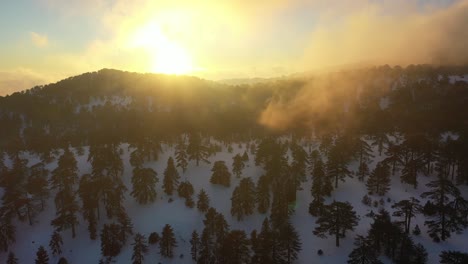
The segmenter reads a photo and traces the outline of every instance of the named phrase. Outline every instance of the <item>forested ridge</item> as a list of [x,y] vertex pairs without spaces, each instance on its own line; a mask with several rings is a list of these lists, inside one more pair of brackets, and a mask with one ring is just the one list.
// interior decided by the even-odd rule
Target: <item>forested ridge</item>
[[[198,132],[221,139],[245,139],[279,133],[305,135],[349,131],[360,134],[374,134],[383,132],[422,133],[436,134],[445,131],[466,131],[468,113],[463,109],[468,100],[468,82],[454,78],[468,73],[467,67],[432,67],[425,64],[403,68],[385,66],[373,68],[285,78],[256,84],[231,86],[192,77],[133,73],[106,69],[69,78],[53,84],[37,87],[0,98],[0,121],[2,125],[0,146],[5,149],[28,149],[42,151],[55,147],[87,145],[91,142],[100,143],[132,142],[150,138],[158,141],[173,140],[178,134]],[[305,92],[310,98],[324,97],[328,105],[317,111],[289,115],[288,126],[280,130],[271,130],[259,123],[260,115],[272,104],[288,105]],[[301,104],[314,106],[315,100],[304,100]],[[381,107],[384,100],[388,106]]]

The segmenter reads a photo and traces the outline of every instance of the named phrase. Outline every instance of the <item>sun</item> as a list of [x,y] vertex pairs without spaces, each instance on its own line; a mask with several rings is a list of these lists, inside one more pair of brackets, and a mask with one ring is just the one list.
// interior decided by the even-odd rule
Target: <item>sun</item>
[[191,61],[187,53],[184,49],[177,45],[172,43],[167,43],[160,47],[152,59],[151,71],[169,74],[186,74],[190,73],[193,69]]
[[171,74],[187,74],[193,71],[194,68],[190,57],[187,51],[179,44],[173,40],[169,39],[161,30],[159,26],[156,22],[150,22],[134,31],[132,38],[132,45],[135,47],[144,49],[148,56],[145,59],[149,60],[148,65],[148,70],[152,72]]

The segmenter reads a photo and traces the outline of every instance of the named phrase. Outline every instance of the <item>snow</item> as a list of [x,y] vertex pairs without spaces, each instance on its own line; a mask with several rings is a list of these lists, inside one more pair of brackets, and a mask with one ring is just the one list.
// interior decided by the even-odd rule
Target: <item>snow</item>
[[[129,162],[129,154],[133,149],[126,144],[122,144],[124,168],[123,179],[129,190],[126,194],[125,206],[134,226],[134,233],[140,232],[148,237],[151,232],[160,232],[165,224],[170,224],[174,229],[178,246],[175,251],[173,259],[163,259],[159,254],[159,248],[151,244],[149,252],[145,257],[145,263],[193,263],[190,254],[190,238],[193,230],[202,231],[204,215],[195,208],[191,209],[185,206],[183,199],[174,194],[172,202],[168,202],[169,197],[162,191],[162,179],[168,156],[174,156],[174,149],[163,144],[163,152],[157,161],[147,162],[144,166],[157,170],[159,181],[157,185],[158,200],[151,205],[139,205],[130,195],[131,187],[130,183],[132,167]],[[333,192],[332,197],[327,198],[327,203],[334,200],[351,202],[360,218],[359,224],[353,232],[348,232],[345,239],[340,240],[341,246],[336,248],[333,236],[323,239],[313,236],[316,218],[308,214],[308,205],[312,200],[310,192],[311,182],[310,176],[308,181],[302,185],[302,190],[297,193],[296,211],[291,220],[301,237],[302,246],[297,263],[345,263],[353,247],[354,237],[358,234],[365,235],[372,220],[365,216],[372,209],[375,213],[379,209],[362,204],[361,199],[367,192],[364,183],[354,178],[347,178],[345,183],[340,182],[338,189]],[[223,152],[218,153],[210,158],[211,164],[200,163],[198,167],[191,161],[186,173],[181,175],[181,181],[186,179],[192,182],[196,195],[203,187],[210,197],[210,205],[214,207],[226,217],[231,229],[243,229],[249,234],[254,229],[260,230],[263,219],[268,216],[256,213],[240,222],[233,218],[230,214],[232,192],[241,179],[231,176],[231,187],[227,188],[209,183],[212,164],[218,160],[225,160],[227,167],[231,169],[233,155],[244,153],[245,145],[233,144],[233,153],[227,153],[225,146]],[[55,211],[53,198],[49,198],[47,209],[36,218],[33,226],[16,220],[17,240],[11,249],[19,259],[20,263],[33,263],[37,249],[41,244],[48,249],[48,244],[53,231],[50,222],[54,217]],[[72,239],[70,229],[61,232],[64,241],[63,254],[71,263],[98,263],[101,256],[99,238],[95,241],[90,240],[86,223],[80,216],[76,239]],[[428,259],[430,264],[438,263],[440,251],[448,249],[466,251],[466,241],[468,241],[468,232],[453,235],[446,242],[434,243],[427,234],[423,215],[418,215],[411,226],[418,224],[422,232],[420,236],[414,237],[416,243],[422,243],[426,248],[429,255]],[[425,184],[434,178],[419,175],[419,189],[400,183],[398,172],[392,179],[392,190],[384,197],[386,210],[392,212],[391,205],[395,202],[413,196],[425,203],[419,196],[425,189]],[[254,165],[254,157],[249,151],[249,162],[243,172],[244,176],[252,178],[255,183],[264,170]],[[80,174],[89,173],[91,169],[87,159],[89,148],[85,147],[83,155],[76,155]],[[131,237],[117,258],[115,263],[130,263],[132,252]],[[23,157],[28,159],[28,167],[40,161],[38,157],[25,152]],[[376,158],[369,166],[372,170],[376,163],[384,158],[375,149],[374,154]],[[99,231],[105,223],[112,222],[101,216]],[[58,165],[56,160],[46,166],[50,171]],[[356,172],[358,163],[354,162],[348,166]],[[0,253],[0,263],[5,261],[7,253]],[[51,263],[56,263],[60,256],[52,257],[49,252]],[[468,187],[461,187],[461,193],[468,194]],[[323,250],[324,256],[316,255],[319,249]],[[387,259],[382,257],[383,263],[392,263]],[[371,196],[372,200],[379,200],[381,197]],[[11,160],[6,159],[7,166],[11,166]],[[390,203],[386,202],[388,198],[392,199]],[[308,145],[303,144],[307,151]]]
[[381,110],[384,110],[388,108],[390,104],[390,98],[386,97],[382,97],[379,102],[379,106]]
[[110,103],[113,106],[127,107],[128,106],[132,103],[133,99],[132,97],[128,96],[112,96],[108,97],[100,98],[90,97],[89,103],[85,104],[76,106],[75,111],[75,113],[79,113],[82,109],[87,109],[88,111],[92,110],[93,107],[98,106],[102,106],[106,104],[106,103]]
[[467,82],[468,84],[468,74],[462,76],[460,75],[452,75],[448,76],[449,80],[450,83],[453,84],[456,82],[460,81],[465,82]]

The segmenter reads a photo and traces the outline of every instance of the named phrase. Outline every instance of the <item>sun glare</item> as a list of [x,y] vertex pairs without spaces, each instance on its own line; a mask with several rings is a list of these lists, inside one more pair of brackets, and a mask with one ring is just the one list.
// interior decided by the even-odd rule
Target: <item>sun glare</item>
[[176,42],[168,38],[160,28],[156,22],[150,22],[136,30],[132,39],[134,48],[135,47],[143,48],[149,56],[149,60],[148,70],[154,72],[170,74],[186,74],[193,71],[193,66],[189,55],[185,49]]

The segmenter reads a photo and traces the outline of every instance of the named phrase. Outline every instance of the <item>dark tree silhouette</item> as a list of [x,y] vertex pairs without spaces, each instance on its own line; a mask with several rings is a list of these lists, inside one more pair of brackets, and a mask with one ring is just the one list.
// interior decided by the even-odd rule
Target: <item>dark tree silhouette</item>
[[205,213],[209,209],[210,205],[209,206],[210,201],[208,196],[204,189],[201,189],[198,195],[197,207],[200,212]]
[[316,222],[318,226],[315,229],[313,233],[318,236],[323,238],[329,235],[335,235],[336,246],[339,247],[340,243],[340,238],[345,238],[346,231],[354,229],[358,222],[358,218],[355,211],[353,211],[353,207],[347,201],[346,203],[334,201],[329,205],[325,205],[322,215],[318,218]]
[[9,248],[9,246],[15,242],[16,230],[15,226],[11,223],[11,219],[7,218],[8,217],[4,217],[0,219],[0,249],[5,252],[7,252]]
[[35,263],[38,264],[48,264],[49,262],[49,257],[47,252],[43,246],[40,246],[37,251],[36,256]]
[[270,189],[267,176],[263,175],[259,177],[256,188],[256,200],[258,207],[258,212],[262,214],[266,213],[270,207]]
[[440,263],[443,264],[463,264],[468,263],[468,253],[464,253],[457,251],[442,251],[440,255]]
[[139,233],[137,233],[134,238],[134,242],[132,243],[133,247],[132,262],[134,264],[142,264],[144,260],[144,256],[148,251],[148,245],[147,245],[145,236]]
[[161,257],[167,257],[172,258],[174,249],[177,245],[174,233],[172,228],[170,225],[166,224],[163,229],[161,235],[161,239],[159,243]]
[[379,264],[383,263],[378,259],[378,252],[373,248],[372,241],[369,239],[362,236],[358,235],[355,240],[354,245],[356,246],[349,255],[348,261],[346,261],[350,264]]
[[238,154],[236,154],[233,158],[232,171],[234,175],[238,178],[242,175],[242,171],[245,167],[244,161],[242,156]]
[[326,166],[327,175],[334,183],[334,189],[338,188],[338,182],[340,181],[344,182],[344,180],[347,176],[351,177],[351,173],[347,167],[348,159],[347,155],[342,150],[339,145],[335,145],[337,146],[333,146],[329,153],[328,160]]
[[238,263],[249,263],[250,259],[249,240],[245,232],[241,230],[231,230],[222,241],[222,246],[221,253],[223,257],[226,261],[222,263],[225,263],[233,264]]
[[190,238],[191,250],[191,254],[192,260],[197,261],[201,244],[200,238],[195,229],[192,233],[191,240]]
[[230,184],[230,181],[231,175],[224,161],[216,161],[213,166],[212,170],[212,175],[209,181],[213,184],[219,184],[229,188]]
[[200,136],[201,135],[194,133],[196,134],[191,134],[189,137],[189,143],[187,148],[187,152],[189,159],[190,160],[194,160],[196,161],[196,165],[199,166],[199,162],[202,161],[209,163],[207,159],[209,155],[208,148],[202,144],[202,140]]
[[54,232],[51,237],[51,239],[49,243],[49,246],[53,256],[60,255],[61,255],[63,242],[62,238],[59,232],[55,231]]
[[155,201],[157,195],[156,190],[156,185],[158,181],[157,174],[152,168],[136,168],[133,170],[132,183],[132,190],[131,195],[136,199],[139,204],[144,204],[151,203]]
[[120,225],[112,223],[113,224],[105,224],[101,232],[101,252],[102,256],[111,259],[119,254],[125,242],[122,240],[121,229]]
[[[466,210],[456,210],[460,205],[468,203],[460,196],[460,190],[449,180],[439,176],[437,180],[429,182],[426,186],[431,190],[425,192],[420,196],[423,198],[428,198],[434,205],[435,214],[426,216],[431,220],[425,220],[425,225],[428,226],[428,230],[429,234],[434,241],[444,241],[449,238],[452,232],[460,231],[467,225],[467,221],[466,217],[460,217],[460,214],[466,214]],[[463,206],[464,208],[468,208],[468,206]]]
[[244,216],[247,216],[252,214],[254,210],[255,206],[255,186],[253,182],[250,178],[243,178],[240,182],[238,186],[234,189],[231,200],[231,215],[236,216],[238,221],[242,220]]
[[8,257],[6,261],[6,264],[17,264],[19,263],[18,260],[13,252],[10,251],[8,255]]
[[181,168],[182,169],[182,173],[186,173],[185,172],[188,166],[188,159],[185,142],[183,141],[185,141],[183,137],[181,137],[178,141],[178,142],[175,148],[175,154],[176,162],[177,162],[176,166]]
[[173,191],[177,189],[179,182],[180,177],[174,165],[174,161],[173,161],[172,157],[169,157],[167,162],[167,166],[164,172],[163,187],[165,193],[169,195],[172,195]]
[[392,208],[396,209],[393,214],[393,216],[396,216],[404,219],[400,222],[403,224],[405,233],[408,235],[411,227],[411,220],[416,214],[421,212],[422,210],[419,200],[413,197],[411,197],[407,200],[402,200],[392,205]]
[[390,188],[391,181],[390,176],[390,168],[386,163],[380,162],[376,165],[376,167],[371,174],[366,183],[366,186],[368,190],[369,194],[376,194],[380,196],[382,196],[386,194]]

